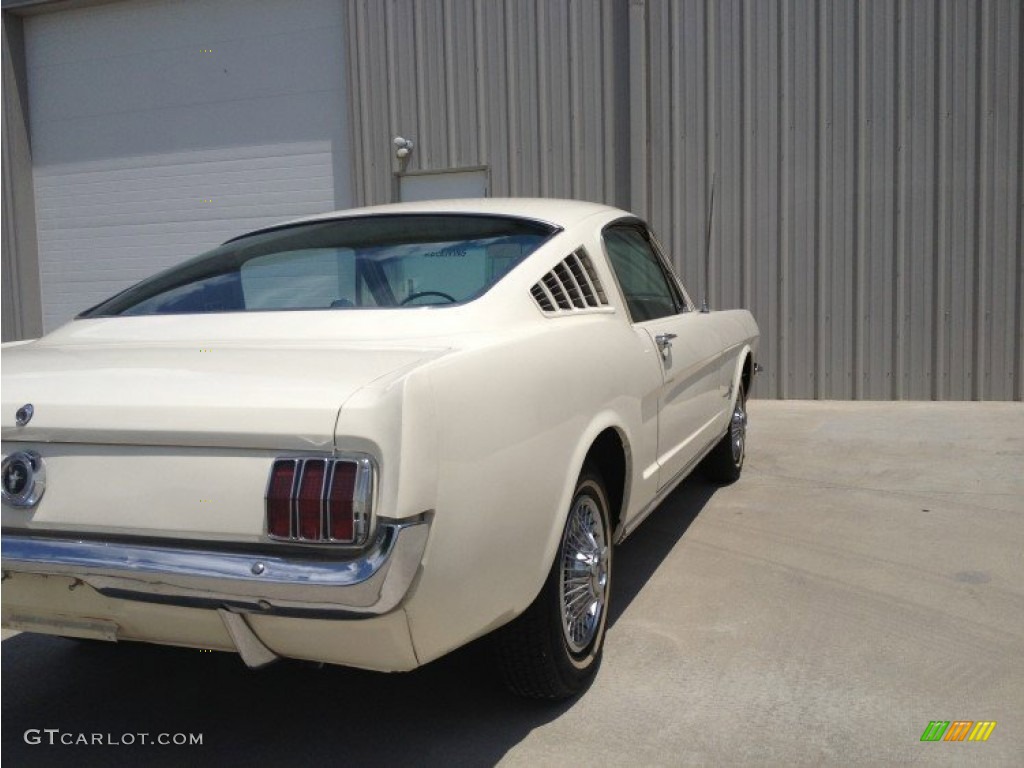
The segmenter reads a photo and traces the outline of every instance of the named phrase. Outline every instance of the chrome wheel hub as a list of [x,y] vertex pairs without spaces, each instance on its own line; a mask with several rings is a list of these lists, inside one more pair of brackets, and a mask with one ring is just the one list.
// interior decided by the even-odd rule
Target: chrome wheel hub
[[575,653],[583,652],[598,634],[607,601],[609,582],[609,548],[597,503],[590,496],[582,495],[577,500],[571,512],[562,544],[560,574],[560,609],[563,633],[569,649]]
[[747,415],[745,409],[745,404],[743,400],[742,392],[737,398],[731,420],[730,433],[731,437],[732,455],[734,463],[739,464],[743,459],[745,448],[745,439],[747,424]]

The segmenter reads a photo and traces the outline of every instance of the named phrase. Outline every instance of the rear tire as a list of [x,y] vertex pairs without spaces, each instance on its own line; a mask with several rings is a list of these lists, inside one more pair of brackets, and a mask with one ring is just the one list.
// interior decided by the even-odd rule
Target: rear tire
[[745,457],[746,433],[747,426],[746,393],[741,384],[736,398],[728,429],[725,434],[703,461],[701,465],[702,474],[711,481],[724,484],[735,482],[740,477]]
[[494,639],[497,658],[505,684],[515,694],[534,699],[564,699],[579,693],[598,670],[602,656],[611,580],[611,533],[608,497],[600,476],[590,468],[585,468],[578,481],[555,559],[541,592],[524,613],[496,632]]

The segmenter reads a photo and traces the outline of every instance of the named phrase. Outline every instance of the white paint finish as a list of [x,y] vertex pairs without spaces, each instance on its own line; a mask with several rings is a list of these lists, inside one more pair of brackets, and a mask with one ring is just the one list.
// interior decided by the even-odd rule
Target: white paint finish
[[481,198],[488,196],[488,182],[486,170],[472,170],[404,175],[400,177],[400,198],[402,202],[408,202],[443,199]]
[[31,17],[26,22],[26,49],[45,329],[52,329],[82,310],[156,271],[186,259],[244,231],[289,216],[331,209],[351,203],[342,9],[328,0],[295,6],[271,2],[188,1],[116,3]]
[[[575,201],[489,199],[396,205],[337,214],[459,212],[543,217],[562,229],[478,300],[463,305],[383,310],[307,311],[103,318],[77,321],[34,343],[5,349],[2,419],[4,451],[28,444],[53,460],[49,479],[66,478],[33,512],[5,512],[5,528],[42,527],[141,534],[229,536],[251,541],[263,525],[262,495],[274,451],[318,450],[369,451],[380,467],[377,515],[404,518],[432,511],[430,534],[416,586],[405,604],[416,660],[423,664],[506,622],[531,604],[551,566],[577,479],[593,442],[605,429],[614,429],[627,446],[627,494],[619,530],[645,513],[658,492],[659,430],[665,444],[683,444],[695,436],[669,433],[714,423],[723,435],[732,401],[708,396],[704,390],[687,406],[685,390],[669,399],[653,343],[629,319],[601,242],[601,229],[627,212]],[[748,312],[736,311],[682,317],[674,350],[679,372],[711,370],[721,354],[734,382],[749,348],[756,352],[758,330]],[[535,281],[583,245],[608,295],[609,311],[550,317],[539,310],[529,291]],[[377,668],[408,669],[411,657],[397,645],[392,657],[360,645],[370,639],[333,624],[346,658],[372,657]],[[285,655],[336,660],[337,655],[318,656],[293,635],[303,624],[288,626]],[[115,476],[128,466],[133,478],[116,489],[87,485],[93,476]],[[26,430],[12,424],[17,406],[34,398],[37,415]],[[225,503],[216,519],[203,518],[196,492]],[[660,418],[663,403],[688,409],[691,419]],[[206,451],[211,466],[198,471],[194,462]],[[720,341],[713,350],[690,336]]]
[[731,402],[723,396],[726,385],[720,366],[719,354],[725,347],[726,334],[721,332],[723,316],[692,311],[682,314],[645,322],[639,325],[650,335],[653,344],[659,334],[676,334],[665,355],[657,353],[662,359],[663,384],[659,389],[659,438],[658,443],[659,487],[666,485],[697,459],[709,442],[720,436]]

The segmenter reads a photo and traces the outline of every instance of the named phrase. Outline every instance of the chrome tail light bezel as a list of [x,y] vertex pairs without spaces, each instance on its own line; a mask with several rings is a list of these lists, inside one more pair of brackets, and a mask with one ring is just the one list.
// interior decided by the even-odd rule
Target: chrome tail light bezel
[[[264,533],[269,540],[305,545],[351,547],[362,547],[369,541],[373,527],[378,481],[378,464],[371,455],[359,453],[347,453],[330,456],[280,456],[274,459],[271,465],[264,497]],[[352,499],[352,538],[332,538],[330,499],[331,490],[337,476],[337,470],[340,465],[353,465],[355,470]],[[299,493],[307,464],[324,462],[324,470],[319,499],[320,520],[318,537],[313,538],[301,536],[299,515]],[[270,506],[271,492],[275,471],[281,463],[291,465],[293,474],[289,497],[289,536],[282,536],[271,533]]]

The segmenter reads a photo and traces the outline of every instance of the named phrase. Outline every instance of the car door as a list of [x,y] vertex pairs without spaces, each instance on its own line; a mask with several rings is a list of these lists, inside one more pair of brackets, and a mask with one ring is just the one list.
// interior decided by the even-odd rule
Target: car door
[[662,256],[647,228],[637,220],[607,226],[603,232],[605,248],[634,327],[648,334],[654,343],[662,376],[662,385],[658,395],[658,488],[665,486],[690,467],[710,441],[717,437],[726,401],[722,394],[720,367],[720,342],[708,314],[694,311]]

